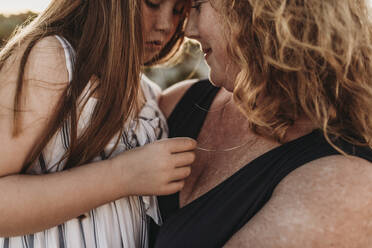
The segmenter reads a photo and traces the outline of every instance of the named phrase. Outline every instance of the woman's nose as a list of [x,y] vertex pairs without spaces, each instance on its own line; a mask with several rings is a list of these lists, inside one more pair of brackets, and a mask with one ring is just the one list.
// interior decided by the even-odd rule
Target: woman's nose
[[189,37],[187,38],[195,39],[199,38],[198,23],[198,17],[196,11],[192,10],[191,11],[186,25],[185,32],[185,36]]

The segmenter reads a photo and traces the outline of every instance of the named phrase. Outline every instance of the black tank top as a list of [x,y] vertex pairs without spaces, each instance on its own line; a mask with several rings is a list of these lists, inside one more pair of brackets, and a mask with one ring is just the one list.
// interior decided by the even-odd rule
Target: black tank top
[[[295,169],[311,161],[327,156],[340,154],[328,144],[320,131],[316,130],[311,133],[273,149],[249,163],[227,179],[200,197],[180,209],[178,194],[158,198],[164,222],[157,234],[155,248],[212,248],[221,247],[244,225],[261,209],[270,198],[275,188],[282,179]],[[171,137],[187,136],[196,139],[204,122],[207,112],[218,90],[207,81],[202,81],[192,86],[184,95],[169,118],[168,123]],[[372,161],[372,151],[365,147],[358,147],[342,141],[334,141],[347,153]],[[156,232],[153,228],[152,236]]]

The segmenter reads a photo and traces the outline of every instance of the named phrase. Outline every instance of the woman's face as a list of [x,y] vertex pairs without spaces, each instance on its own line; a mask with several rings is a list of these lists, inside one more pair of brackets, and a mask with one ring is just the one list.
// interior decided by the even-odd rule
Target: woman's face
[[224,88],[233,92],[235,79],[239,71],[239,69],[232,61],[227,51],[228,42],[226,37],[226,33],[222,24],[222,19],[213,5],[207,0],[192,0],[192,7],[189,20],[186,29],[186,36],[192,39],[195,39],[200,42],[205,56],[206,61],[210,68],[210,79],[214,85]]
[[149,61],[161,51],[164,47],[170,40],[174,34],[179,23],[184,13],[185,5],[186,0],[142,0],[142,14],[143,34],[145,45],[145,61]]

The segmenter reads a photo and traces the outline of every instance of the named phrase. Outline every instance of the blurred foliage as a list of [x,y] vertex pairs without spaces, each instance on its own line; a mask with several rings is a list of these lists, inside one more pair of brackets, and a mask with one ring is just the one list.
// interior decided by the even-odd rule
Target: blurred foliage
[[199,78],[207,78],[209,70],[204,60],[203,54],[202,54],[199,43],[187,41],[184,45],[181,53],[175,62],[168,65],[163,65],[146,68],[145,72],[148,77],[159,84],[162,89],[166,88],[172,85],[177,82],[190,79]]
[[16,27],[24,23],[25,21],[30,20],[35,17],[36,17],[36,14],[32,12],[26,12],[28,13],[24,13],[15,15],[11,15],[7,16],[0,14],[0,47],[2,47],[11,34],[12,34]]
[[[205,63],[203,56],[198,43],[188,41],[184,46],[182,50],[182,53],[177,60],[178,62],[167,65],[156,66],[145,69],[145,74],[162,88],[166,88],[177,82],[179,82],[187,79],[198,78],[206,78],[208,73],[208,68]],[[23,14],[5,16],[0,13],[0,47],[2,47],[13,32],[17,27],[25,22],[30,20],[38,15],[32,12],[22,13]]]

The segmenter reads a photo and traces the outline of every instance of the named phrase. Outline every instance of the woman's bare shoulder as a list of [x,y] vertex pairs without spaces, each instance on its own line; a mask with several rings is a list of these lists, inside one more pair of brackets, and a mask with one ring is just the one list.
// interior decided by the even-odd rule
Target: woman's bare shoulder
[[372,163],[360,158],[337,155],[327,157],[313,161],[297,169],[284,178],[275,190],[271,199],[254,218],[250,221],[227,243],[226,247],[284,247],[288,248],[301,247],[369,247],[372,243],[372,227],[370,223],[372,219]]
[[162,111],[166,117],[169,117],[175,107],[187,90],[194,84],[199,80],[197,79],[193,79],[191,80],[187,80],[177,83],[163,91],[163,93],[159,101],[159,105]]

